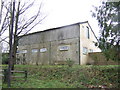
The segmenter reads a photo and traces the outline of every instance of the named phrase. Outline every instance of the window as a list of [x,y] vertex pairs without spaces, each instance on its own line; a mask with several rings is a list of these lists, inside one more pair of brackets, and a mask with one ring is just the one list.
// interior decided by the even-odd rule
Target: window
[[27,50],[21,50],[23,51],[18,51],[18,53],[27,53]]
[[27,50],[23,50],[22,53],[27,53]]
[[83,54],[87,54],[88,53],[88,49],[85,47],[83,47]]
[[32,49],[32,53],[37,53],[38,51],[38,49]]
[[61,51],[65,51],[69,49],[69,47],[67,46],[59,46],[59,50]]
[[86,26],[86,36],[89,40],[90,37],[90,34],[89,27]]
[[42,48],[41,47],[40,52],[46,52],[47,50],[47,48]]

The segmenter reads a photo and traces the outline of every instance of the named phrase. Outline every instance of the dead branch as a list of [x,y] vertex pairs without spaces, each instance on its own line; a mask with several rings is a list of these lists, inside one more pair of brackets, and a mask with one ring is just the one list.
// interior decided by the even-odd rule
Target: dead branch
[[7,42],[9,45],[9,42],[5,40],[10,37],[6,37],[2,39],[1,38],[0,43],[5,42]]
[[[30,31],[37,25],[41,22],[42,22],[43,19],[45,19],[46,16],[40,20],[33,25],[32,24],[37,20],[37,19],[41,12],[40,12],[42,5],[42,3],[41,3],[38,11],[36,15],[35,15],[30,18],[28,19],[30,20],[28,20],[24,23],[25,24],[18,28],[19,29],[21,30],[17,33],[17,35],[22,34],[20,33],[24,31],[22,30],[26,30],[25,35],[26,34]],[[31,25],[33,26],[27,30],[26,29],[30,26],[31,26]]]
[[33,6],[34,2],[34,0],[32,3],[25,7],[26,3],[24,3],[24,4],[20,10],[19,13],[20,11],[19,15],[23,14],[24,12],[32,6]]

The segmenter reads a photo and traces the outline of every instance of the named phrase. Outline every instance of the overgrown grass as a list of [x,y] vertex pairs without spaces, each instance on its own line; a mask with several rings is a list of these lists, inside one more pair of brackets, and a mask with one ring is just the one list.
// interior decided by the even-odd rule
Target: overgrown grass
[[[66,65],[52,65],[54,66],[47,65],[43,66],[25,65],[15,65],[15,70],[27,70],[28,72],[28,77],[27,81],[24,81],[24,79],[20,79],[13,81],[12,82],[12,88],[120,88],[119,86],[120,82],[118,78],[119,74],[118,72],[120,71],[119,65],[108,65],[102,66],[84,65],[86,66],[74,65],[73,67],[69,67]],[[3,84],[3,87],[7,87],[7,84]]]

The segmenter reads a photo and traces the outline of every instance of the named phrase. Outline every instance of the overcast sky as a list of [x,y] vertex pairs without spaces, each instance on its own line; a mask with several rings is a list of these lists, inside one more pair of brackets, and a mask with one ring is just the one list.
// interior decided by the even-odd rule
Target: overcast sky
[[[98,24],[95,18],[92,18],[90,11],[93,10],[93,6],[92,8],[93,4],[94,6],[98,6],[99,5],[101,0],[42,0],[43,2],[42,13],[44,13],[44,15],[48,15],[47,16],[43,22],[32,30],[31,32],[41,31],[46,29],[53,28],[61,26],[63,26],[71,24],[78,22],[90,21],[89,22],[90,24],[97,36],[99,31]],[[41,0],[36,0],[35,7],[34,5],[33,11],[37,9],[35,9],[39,4]]]
[[[94,6],[98,6],[99,5],[101,0],[36,0],[35,1],[34,7],[31,7],[31,10],[26,14],[26,18],[30,15],[36,13],[39,6],[41,2],[41,1],[43,2],[42,4],[42,8],[41,10],[43,17],[47,15],[48,16],[44,19],[42,23],[37,26],[32,30],[31,29],[30,33],[40,31],[46,30],[46,29],[58,27],[67,25],[79,22],[89,21],[90,24],[93,30],[96,34],[98,36],[99,29],[98,26],[97,20],[94,18],[92,18],[90,11],[93,10],[93,6],[92,8],[93,4]],[[26,2],[30,1],[34,1],[32,0],[20,0]],[[5,33],[3,36],[3,37],[7,35],[7,36],[9,35]],[[4,47],[6,47],[5,44]]]
[[[29,18],[30,14],[31,16],[36,13],[37,13],[39,6],[41,2],[42,1],[42,5],[41,12],[43,16],[47,16],[43,21],[41,24],[37,25],[34,29],[30,31],[30,33],[40,31],[46,30],[46,29],[58,27],[67,25],[79,22],[89,21],[90,24],[97,36],[98,36],[98,34],[99,30],[97,20],[91,16],[93,14],[89,11],[93,10],[93,6],[92,8],[93,4],[94,6],[98,6],[99,5],[101,0],[36,0],[35,1],[34,6],[30,7],[31,8],[24,16],[27,18],[25,19]],[[35,0],[20,0],[20,1],[24,2],[28,2],[30,3]],[[3,37],[7,35],[7,36],[9,35],[5,33],[3,36]]]

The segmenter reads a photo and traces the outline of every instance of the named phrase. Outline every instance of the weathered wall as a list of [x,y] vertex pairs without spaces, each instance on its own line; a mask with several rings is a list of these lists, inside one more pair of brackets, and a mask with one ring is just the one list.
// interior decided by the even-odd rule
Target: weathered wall
[[23,37],[19,40],[19,46],[24,45],[35,44],[47,42],[51,41],[55,41],[68,39],[77,38],[79,35],[78,31],[79,33],[79,25],[70,25],[72,26],[67,26],[55,29],[51,30],[53,29],[50,30],[47,30],[42,32],[32,33],[34,34],[29,34]]
[[[23,37],[19,40],[18,51],[27,50],[27,53],[23,56],[25,56],[25,60],[27,64],[52,64],[56,63],[56,60],[58,64],[60,60],[61,61],[66,61],[66,58],[69,58],[73,60],[77,65],[79,62],[78,44],[79,45],[78,43],[79,39],[79,25],[70,25],[72,26],[61,27],[63,28],[58,28],[53,30],[49,30],[32,34],[28,35]],[[60,50],[60,47],[64,47],[65,46],[69,49],[65,50]],[[19,53],[19,57],[21,60],[22,62],[23,53]],[[36,49],[39,51],[35,53],[32,53],[32,49]],[[39,52],[41,51],[39,50],[44,48],[48,49],[47,50],[43,52]]]
[[[79,43],[78,45],[78,38],[74,38],[74,39],[63,40],[54,42],[51,42],[51,53],[52,51],[50,58],[51,56],[51,60],[56,61],[66,61],[66,58],[70,58],[71,60],[75,61],[76,64],[80,63],[79,62],[79,58],[78,47]],[[67,46],[68,48],[68,50],[62,51],[61,51],[59,47],[61,47],[62,46]]]

